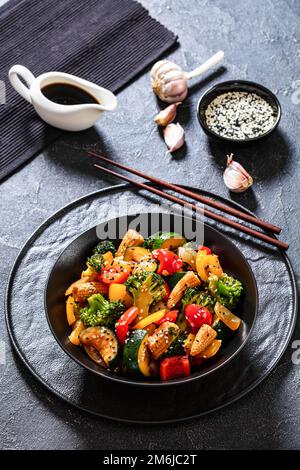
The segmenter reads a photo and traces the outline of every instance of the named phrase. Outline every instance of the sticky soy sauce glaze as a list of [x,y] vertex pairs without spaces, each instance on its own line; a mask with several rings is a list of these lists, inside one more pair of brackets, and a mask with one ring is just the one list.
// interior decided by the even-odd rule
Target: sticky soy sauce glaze
[[69,84],[65,83],[52,83],[41,88],[41,91],[47,99],[61,105],[68,105],[91,104],[99,104],[99,101],[92,95],[86,91],[81,88],[74,85]]

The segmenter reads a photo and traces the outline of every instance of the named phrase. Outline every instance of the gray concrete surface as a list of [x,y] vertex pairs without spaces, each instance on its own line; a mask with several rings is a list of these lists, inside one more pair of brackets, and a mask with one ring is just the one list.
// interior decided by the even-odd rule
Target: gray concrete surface
[[[70,135],[62,138],[1,184],[0,189],[1,223],[0,228],[0,338],[6,345],[5,364],[0,364],[0,448],[5,449],[228,449],[277,449],[295,449],[300,447],[300,413],[299,398],[300,365],[293,364],[291,344],[278,366],[264,383],[238,402],[221,411],[191,422],[161,426],[126,425],[95,418],[70,407],[52,395],[32,377],[13,353],[5,328],[3,310],[4,291],[10,269],[19,249],[42,221],[65,204],[84,194],[117,182],[111,179],[98,177],[87,168],[83,157],[85,148],[99,148],[111,156],[175,182],[201,186],[227,197],[228,193],[222,181],[226,153],[233,151],[255,179],[254,189],[233,198],[258,214],[284,227],[283,238],[291,243],[289,254],[299,281],[299,251],[300,247],[299,226],[299,122],[300,98],[299,35],[300,7],[298,0],[237,1],[227,0],[142,0],[152,15],[178,34],[181,46],[169,56],[188,70],[195,67],[219,49],[224,49],[226,58],[224,68],[195,81],[191,88],[189,98],[182,107],[180,119],[186,130],[187,147],[172,157],[165,155],[165,146],[152,122],[157,106],[149,85],[149,75],[147,71],[118,95],[119,108],[117,113],[103,118],[97,126],[97,133]],[[276,93],[282,105],[283,115],[278,133],[265,143],[239,149],[210,143],[199,127],[196,116],[196,104],[201,95],[208,86],[218,81],[233,78],[249,79],[262,83]],[[293,340],[300,339],[300,327],[298,322]]]

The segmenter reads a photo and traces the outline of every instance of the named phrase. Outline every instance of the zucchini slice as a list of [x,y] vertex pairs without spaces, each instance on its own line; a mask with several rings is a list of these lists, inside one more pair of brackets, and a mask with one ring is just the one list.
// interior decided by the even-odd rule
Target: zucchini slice
[[[79,334],[79,338],[80,342],[85,346],[92,346],[100,355],[105,363],[107,368],[111,369],[115,368],[118,362],[118,355],[119,351],[117,338],[114,334],[109,328],[102,326],[96,326],[87,328]],[[88,355],[91,357],[91,354]]]
[[148,238],[147,242],[146,240],[146,245],[150,247],[152,250],[157,249],[165,249],[174,250],[180,246],[184,245],[186,243],[186,239],[181,235],[177,233],[173,232],[167,232],[159,233],[159,232]]
[[92,346],[84,346],[84,348],[89,357],[96,363],[102,367],[106,369],[107,367],[107,366],[99,352]]
[[222,342],[223,344],[227,342],[232,336],[233,332],[218,318],[216,318],[212,325],[212,327],[217,333],[216,339],[218,340],[222,340]]
[[148,333],[146,330],[138,329],[133,332],[127,340],[124,347],[123,354],[123,361],[127,372],[139,376],[147,376],[147,377],[151,375],[150,360],[150,353],[146,345],[146,342],[148,337]]
[[146,256],[148,256],[151,254],[149,250],[146,248],[138,246],[133,246],[128,248],[127,248],[124,254],[124,261],[133,261],[137,262],[139,261]]
[[171,276],[168,276],[166,279],[168,284],[170,288],[171,291],[179,281],[186,273],[186,271],[179,271],[175,273]]
[[182,309],[179,313],[178,317],[176,322],[179,327],[181,332],[184,333],[187,329],[188,331],[189,325],[187,321],[184,314],[184,309]]

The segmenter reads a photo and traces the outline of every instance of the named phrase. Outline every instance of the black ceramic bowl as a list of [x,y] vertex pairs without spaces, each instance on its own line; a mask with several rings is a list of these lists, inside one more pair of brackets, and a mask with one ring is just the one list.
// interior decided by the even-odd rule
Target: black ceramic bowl
[[[260,140],[270,135],[278,126],[281,116],[281,107],[277,98],[270,90],[263,86],[254,82],[241,80],[232,80],[230,81],[222,82],[210,88],[203,94],[198,103],[197,110],[197,114],[199,122],[202,128],[207,135],[212,138],[223,142],[248,143]],[[206,120],[205,112],[209,104],[218,96],[225,93],[234,91],[239,91],[251,93],[255,93],[265,99],[272,107],[276,113],[276,118],[272,127],[265,133],[253,138],[240,139],[236,139],[222,136],[211,130],[208,126]]]
[[[92,249],[99,241],[97,234],[111,224],[117,223],[123,229],[122,236],[129,224],[136,216],[131,216],[117,218],[93,228],[81,234],[64,249],[50,272],[45,292],[45,309],[50,328],[55,338],[64,351],[73,359],[89,371],[113,381],[142,386],[166,386],[174,384],[182,384],[202,377],[222,367],[240,352],[248,339],[255,321],[258,305],[258,296],[256,282],[251,269],[244,256],[234,244],[225,236],[209,225],[205,224],[203,229],[202,223],[194,220],[193,226],[198,238],[198,234],[204,232],[204,243],[210,247],[219,256],[223,268],[226,272],[234,275],[241,280],[245,288],[245,294],[240,305],[239,314],[243,321],[237,332],[224,348],[214,357],[208,360],[199,369],[194,371],[190,377],[171,380],[167,382],[162,382],[157,379],[143,380],[122,376],[104,369],[92,361],[81,347],[73,346],[68,339],[70,331],[66,318],[65,303],[66,299],[64,293],[68,286],[79,277],[85,266],[86,259],[90,254]],[[185,217],[175,215],[171,215],[171,225],[168,231],[173,230],[179,232],[179,226],[183,227],[182,233],[186,234],[183,224],[189,224],[191,220]],[[164,219],[170,214],[155,214],[159,220],[153,221],[153,214],[151,214],[155,229],[150,233],[155,233],[158,229],[165,230]],[[148,220],[149,214],[139,214],[139,221]],[[140,231],[146,238],[149,234],[144,231],[142,222]]]

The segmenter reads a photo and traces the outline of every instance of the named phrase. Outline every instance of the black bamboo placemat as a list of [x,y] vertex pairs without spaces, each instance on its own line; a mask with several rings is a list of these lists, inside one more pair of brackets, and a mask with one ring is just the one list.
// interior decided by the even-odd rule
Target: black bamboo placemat
[[137,2],[132,0],[66,0],[62,1],[52,0],[11,0],[0,9],[0,29],[1,33],[0,50],[0,79],[7,89],[5,103],[0,104],[0,180],[12,172],[62,133],[43,123],[36,114],[31,105],[17,94],[8,81],[8,71],[11,66],[18,63],[28,67],[35,76],[48,71],[55,70],[74,74],[108,88],[115,93],[176,42],[176,36],[149,15],[146,9]]

